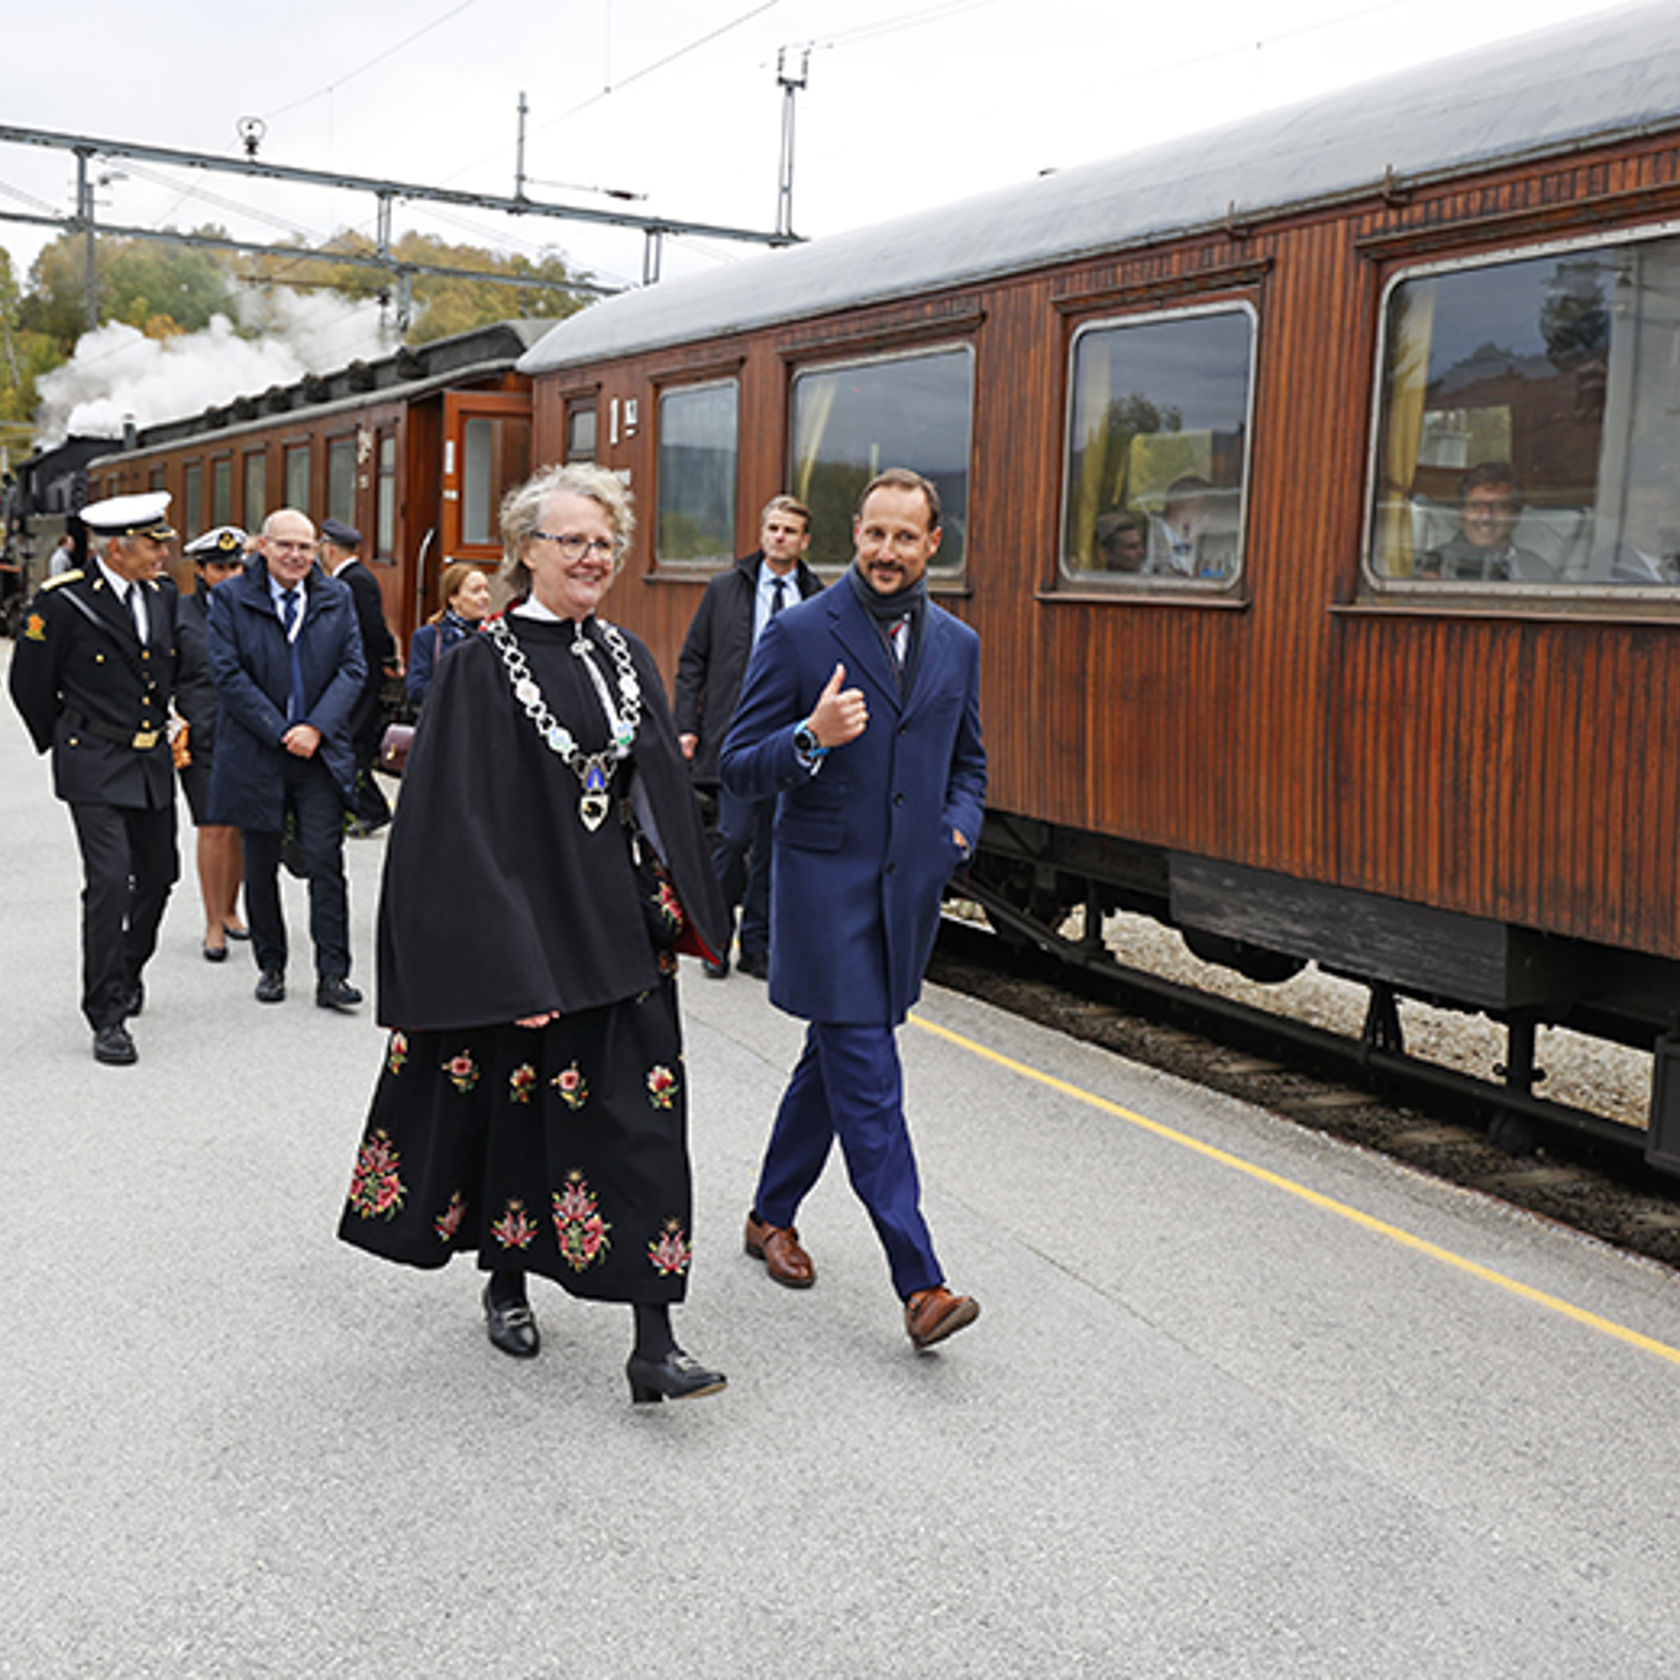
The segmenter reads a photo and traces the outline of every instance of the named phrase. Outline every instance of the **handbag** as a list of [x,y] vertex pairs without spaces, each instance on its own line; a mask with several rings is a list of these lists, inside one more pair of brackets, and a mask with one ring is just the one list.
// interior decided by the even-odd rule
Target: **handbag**
[[399,777],[403,774],[411,746],[415,726],[410,723],[394,722],[386,726],[380,745],[378,760],[379,768],[385,773]]

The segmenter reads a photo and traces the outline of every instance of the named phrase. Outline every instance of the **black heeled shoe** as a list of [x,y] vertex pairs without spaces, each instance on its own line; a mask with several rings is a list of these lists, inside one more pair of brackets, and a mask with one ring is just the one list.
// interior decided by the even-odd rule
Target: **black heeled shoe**
[[727,1386],[727,1378],[721,1373],[707,1369],[679,1348],[674,1348],[657,1362],[632,1353],[626,1368],[634,1403],[653,1403],[699,1397],[720,1391]]
[[523,1299],[505,1304],[494,1302],[488,1282],[482,1296],[489,1339],[496,1348],[514,1358],[534,1358],[540,1350],[540,1336],[536,1322],[527,1302]]

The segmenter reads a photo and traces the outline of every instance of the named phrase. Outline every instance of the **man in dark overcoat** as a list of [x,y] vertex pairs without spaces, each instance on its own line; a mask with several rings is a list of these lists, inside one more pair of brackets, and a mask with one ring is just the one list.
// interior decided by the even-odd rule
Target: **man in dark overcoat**
[[210,796],[211,820],[243,831],[245,904],[260,976],[255,997],[266,1004],[284,1000],[288,944],[279,884],[283,840],[291,829],[309,889],[310,925],[317,977],[316,1001],[321,1007],[349,1011],[361,1003],[361,993],[351,985],[347,890],[343,868],[343,815],[353,795],[356,769],[348,722],[366,670],[351,592],[316,566],[316,529],[303,513],[283,507],[266,518],[254,564],[210,593],[209,659],[221,706]]
[[761,519],[760,548],[709,582],[689,627],[678,661],[674,710],[681,745],[697,787],[718,793],[712,862],[731,915],[730,935],[718,959],[706,961],[705,972],[716,979],[727,975],[735,912],[740,909],[740,969],[761,979],[768,975],[771,800],[746,801],[719,786],[718,756],[735,711],[751,651],[770,619],[823,587],[802,558],[810,544],[810,513],[803,501],[779,494],[766,505]]
[[979,640],[973,630],[927,600],[926,566],[940,544],[938,491],[918,474],[893,468],[867,487],[854,522],[855,562],[833,588],[776,618],[758,642],[721,760],[723,784],[743,799],[774,799],[769,996],[778,1007],[809,1022],[804,1048],[782,1100],[746,1225],[746,1247],[779,1283],[801,1288],[814,1282],[814,1265],[798,1240],[795,1218],[838,1136],[851,1181],[882,1241],[911,1340],[919,1350],[939,1342],[978,1317],[979,1304],[948,1289],[919,1205],[919,1178],[904,1113],[896,1030],[919,995],[947,880],[973,853],[984,810],[986,763],[979,718]]
[[364,540],[361,531],[333,518],[322,520],[320,554],[322,570],[351,589],[367,672],[350,716],[349,731],[356,764],[356,784],[352,812],[361,833],[372,833],[390,821],[390,806],[374,775],[383,729],[380,701],[385,676],[401,676],[401,658],[385,616],[383,595],[377,578],[358,554]]
[[156,946],[158,930],[177,872],[174,776],[167,727],[176,663],[176,591],[161,569],[174,533],[167,524],[168,492],[150,492],[97,502],[82,510],[93,551],[88,565],[51,576],[25,613],[9,673],[10,691],[38,752],[52,752],[55,796],[69,805],[83,864],[82,1012],[94,1032],[94,1056],[107,1065],[132,1065],[138,1052],[125,1022],[143,1007],[143,970]]

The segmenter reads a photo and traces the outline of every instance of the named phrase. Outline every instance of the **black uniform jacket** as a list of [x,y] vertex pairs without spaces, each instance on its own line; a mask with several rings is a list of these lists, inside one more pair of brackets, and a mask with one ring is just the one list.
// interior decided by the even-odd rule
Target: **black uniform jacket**
[[385,668],[396,664],[397,652],[396,644],[385,617],[383,598],[378,579],[360,559],[350,559],[333,576],[350,589],[354,603],[366,667],[364,691],[377,694],[381,686]]
[[[696,785],[715,786],[719,781],[718,756],[738,703],[741,686],[752,651],[754,608],[762,551],[755,551],[709,582],[686,635],[678,661],[674,708],[677,733],[698,735],[699,743],[691,766]],[[808,598],[823,589],[821,581],[802,560],[793,573],[797,599]]]
[[174,803],[174,775],[166,728],[177,662],[177,592],[168,579],[145,582],[149,634],[142,646],[131,615],[96,567],[59,574],[41,589],[25,614],[10,667],[9,688],[38,752],[52,752],[55,794],[65,801],[154,809]]
[[[632,775],[639,781],[675,890],[694,933],[710,952],[722,951],[727,919],[656,664],[644,644],[625,632],[644,703],[631,764],[616,771],[612,812],[593,833],[580,821],[578,777],[545,743],[513,694],[500,654],[487,635],[471,636],[440,663],[415,735],[387,851],[378,919],[378,1018],[385,1026],[415,1030],[498,1025],[555,1009],[568,1013],[612,1004],[650,989],[660,980],[618,811]],[[603,744],[606,731],[586,671],[570,651],[573,625],[507,620],[552,708],[589,752]],[[602,667],[613,665],[595,632]]]

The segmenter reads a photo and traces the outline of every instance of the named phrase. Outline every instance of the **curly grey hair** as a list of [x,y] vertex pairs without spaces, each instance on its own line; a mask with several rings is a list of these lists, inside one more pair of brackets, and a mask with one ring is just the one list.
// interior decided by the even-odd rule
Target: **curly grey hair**
[[604,509],[620,547],[613,575],[620,569],[636,525],[630,492],[614,472],[592,464],[571,464],[546,466],[504,497],[499,514],[504,552],[500,575],[518,595],[528,594],[532,586],[531,572],[523,559],[526,547],[543,524],[545,505],[554,494],[574,494],[594,501]]

